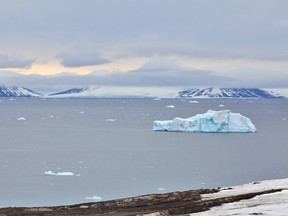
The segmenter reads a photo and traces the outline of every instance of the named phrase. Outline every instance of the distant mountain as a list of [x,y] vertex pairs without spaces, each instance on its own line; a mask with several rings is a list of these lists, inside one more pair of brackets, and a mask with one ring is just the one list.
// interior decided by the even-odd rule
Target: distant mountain
[[103,87],[91,86],[93,87],[77,88],[73,88],[63,91],[55,93],[49,95],[49,97],[60,98],[143,98],[152,97],[150,94],[144,91],[135,90],[135,88],[112,87]]
[[42,95],[36,92],[26,88],[13,86],[13,87],[0,86],[0,97],[41,97]]
[[63,91],[51,94],[49,96],[65,95],[71,95],[76,94],[76,95],[81,93],[84,92],[85,94],[85,91],[89,91],[89,88],[73,88]]
[[209,87],[209,88],[185,90],[178,93],[178,98],[285,98],[272,92],[268,92],[268,91],[256,88],[221,88]]

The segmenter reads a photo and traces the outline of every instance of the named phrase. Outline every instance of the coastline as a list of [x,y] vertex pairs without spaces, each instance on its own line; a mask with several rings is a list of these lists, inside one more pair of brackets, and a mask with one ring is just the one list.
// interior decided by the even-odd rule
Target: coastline
[[[145,215],[149,216],[166,215],[211,215],[230,215],[221,213],[224,206],[226,213],[228,205],[235,205],[242,203],[241,207],[238,207],[238,214],[241,215],[241,211],[245,212],[250,209],[252,214],[262,215],[263,211],[268,211],[272,214],[280,211],[287,212],[288,206],[288,178],[284,179],[272,180],[251,183],[243,185],[223,188],[211,189],[202,189],[168,193],[162,194],[151,194],[127,198],[108,201],[83,203],[79,204],[48,207],[16,207],[0,208],[0,216],[9,215],[45,215],[49,216],[56,215],[99,215],[124,216]],[[254,203],[256,198],[258,202],[257,205],[243,205],[243,203]],[[276,206],[281,204],[281,209]],[[271,197],[273,197],[273,203],[271,203]],[[256,213],[254,208],[258,208]],[[278,201],[277,197],[281,198]]]

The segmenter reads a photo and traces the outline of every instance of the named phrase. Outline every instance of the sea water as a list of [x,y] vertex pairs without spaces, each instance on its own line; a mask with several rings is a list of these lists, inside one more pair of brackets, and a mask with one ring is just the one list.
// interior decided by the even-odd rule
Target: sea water
[[[97,197],[98,199],[107,200],[152,193],[162,193],[174,191],[237,185],[254,181],[288,177],[288,99],[262,100],[198,100],[200,103],[191,103],[187,100],[173,99],[154,100],[150,99],[45,99],[2,99],[0,103],[0,207],[17,206],[45,206],[69,204],[94,201],[86,198]],[[215,110],[229,109],[233,112],[237,112],[251,119],[258,131],[257,133],[231,133],[225,134],[158,132],[152,130],[153,120],[168,120],[177,117],[187,118],[197,114],[205,112],[210,109]],[[75,175],[63,176],[48,176],[44,174],[48,171],[55,173],[72,173]]]

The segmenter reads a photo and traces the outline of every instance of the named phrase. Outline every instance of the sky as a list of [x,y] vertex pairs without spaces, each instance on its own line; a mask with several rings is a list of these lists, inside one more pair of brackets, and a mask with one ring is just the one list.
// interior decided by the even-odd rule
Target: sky
[[15,86],[21,86],[40,91],[57,91],[75,87],[88,86],[161,87],[165,88],[176,87],[186,89],[205,86],[232,87],[288,88],[288,0],[136,0],[0,0],[0,85]]

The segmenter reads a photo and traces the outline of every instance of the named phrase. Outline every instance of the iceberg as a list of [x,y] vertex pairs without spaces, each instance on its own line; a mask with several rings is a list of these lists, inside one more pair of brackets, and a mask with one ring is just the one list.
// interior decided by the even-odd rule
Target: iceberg
[[170,105],[166,106],[166,108],[175,108],[175,106],[173,105]]
[[94,196],[90,197],[86,197],[84,198],[88,200],[97,201],[102,200],[102,197],[98,196]]
[[195,100],[191,100],[193,101],[189,101],[189,103],[198,104],[199,102]]
[[117,120],[115,119],[107,119],[104,121],[109,122],[113,122]]
[[55,173],[51,171],[45,171],[44,175],[47,176],[72,176],[75,174],[71,172],[61,172]]
[[158,121],[160,120],[154,121],[153,128],[154,131],[160,131],[183,132],[201,132],[206,133],[210,132],[215,133],[219,133],[242,132],[256,132],[257,130],[256,128],[249,118],[245,117],[238,113],[233,113],[229,110],[225,110],[217,111],[209,110],[203,114],[199,114],[185,119],[176,117],[172,120]]

